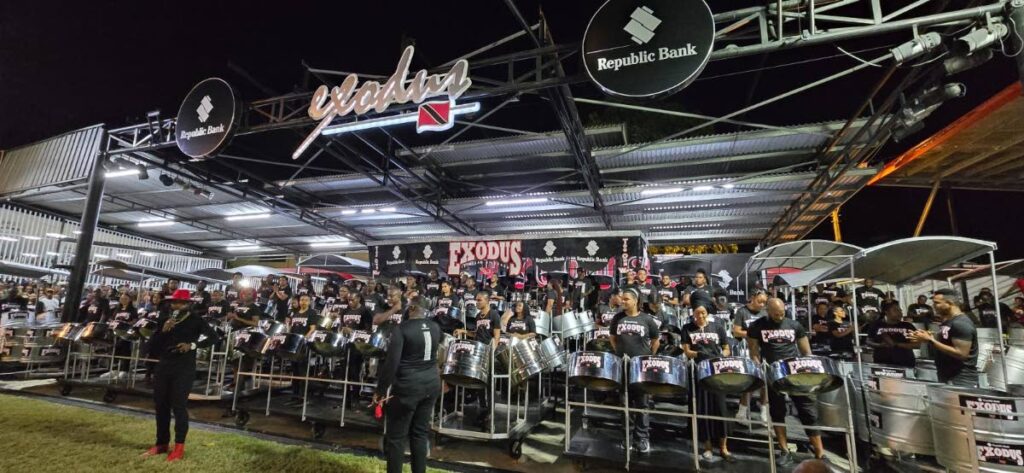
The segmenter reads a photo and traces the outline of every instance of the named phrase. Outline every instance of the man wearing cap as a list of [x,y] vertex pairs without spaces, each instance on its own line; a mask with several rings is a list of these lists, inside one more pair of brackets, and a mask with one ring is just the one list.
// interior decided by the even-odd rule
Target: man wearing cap
[[[142,455],[153,456],[167,452],[169,448],[171,412],[175,418],[175,444],[166,461],[176,461],[183,458],[185,440],[189,427],[187,405],[188,394],[196,377],[196,349],[209,347],[218,340],[219,336],[201,317],[193,316],[189,308],[190,294],[188,290],[176,290],[168,300],[169,309],[161,313],[158,323],[161,329],[150,338],[150,356],[158,359],[153,385],[153,392],[156,414],[156,443]],[[206,336],[201,341],[199,336]]]

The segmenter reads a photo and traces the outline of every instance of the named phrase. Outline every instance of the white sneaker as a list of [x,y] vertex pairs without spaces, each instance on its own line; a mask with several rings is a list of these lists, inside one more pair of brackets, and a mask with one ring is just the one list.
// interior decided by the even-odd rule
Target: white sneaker
[[761,405],[760,410],[761,421],[768,421],[770,417],[769,416],[769,410],[767,406],[763,405]]
[[114,371],[109,371],[104,373],[99,376],[100,379],[108,379],[115,378],[116,375]]
[[749,417],[749,407],[741,404],[738,406],[738,410],[735,416],[736,419],[741,420],[747,420]]

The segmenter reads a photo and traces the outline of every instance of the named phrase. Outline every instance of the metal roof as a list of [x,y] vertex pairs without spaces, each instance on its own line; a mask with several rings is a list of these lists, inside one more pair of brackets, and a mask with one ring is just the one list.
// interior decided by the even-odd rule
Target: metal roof
[[819,276],[816,281],[854,278],[867,278],[886,283],[898,285],[914,282],[947,266],[972,259],[996,250],[996,243],[960,237],[944,236],[928,236],[897,240],[858,251],[853,257],[841,262],[832,269]]
[[794,268],[802,271],[826,269],[835,266],[843,260],[846,260],[863,249],[857,246],[840,242],[821,240],[803,240],[778,244],[763,250],[751,256],[748,265],[748,271],[760,271],[770,268]]
[[[299,210],[286,210],[240,192],[213,192],[212,196],[182,190],[178,185],[166,186],[157,177],[161,171],[152,168],[146,181],[133,176],[108,178],[100,224],[175,241],[216,255],[240,254],[227,248],[258,245],[264,252],[312,253],[310,243],[353,238],[345,233],[310,221],[340,222],[376,240],[402,240],[412,238],[448,238],[465,235],[429,212],[427,200],[413,205],[381,185],[379,180],[404,179],[411,190],[429,195],[437,190],[428,185],[429,163],[456,183],[445,183],[445,196],[438,203],[482,234],[608,230],[591,195],[574,172],[573,157],[563,133],[554,131],[415,148],[405,152],[413,167],[368,175],[348,172],[277,181],[277,188],[316,196],[320,204]],[[819,168],[814,156],[843,122],[834,122],[710,135],[645,144],[629,143],[623,125],[592,127],[586,133],[605,185],[599,190],[613,230],[643,232],[651,242],[718,242],[749,243],[758,242],[815,177]],[[833,207],[845,201],[876,173],[874,169],[855,169],[841,177],[838,187],[806,216],[788,228],[782,239],[798,239],[811,230]],[[87,189],[81,187],[49,188],[21,197],[19,202],[69,215],[81,214]],[[171,226],[149,228],[138,224],[156,220],[175,220]],[[232,220],[228,217],[270,213],[259,219]],[[503,200],[542,199],[536,202],[506,205]],[[349,251],[362,249],[361,243],[331,249]],[[241,184],[223,182],[229,190]]]

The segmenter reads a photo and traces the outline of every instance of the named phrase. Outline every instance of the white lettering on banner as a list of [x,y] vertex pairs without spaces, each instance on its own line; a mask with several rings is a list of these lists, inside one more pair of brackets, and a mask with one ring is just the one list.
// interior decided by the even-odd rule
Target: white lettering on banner
[[391,104],[420,103],[429,98],[445,94],[453,101],[459,97],[471,86],[472,82],[468,75],[468,62],[464,59],[455,62],[446,74],[428,74],[426,70],[419,70],[411,79],[407,78],[414,47],[407,46],[398,63],[396,70],[384,84],[374,81],[367,81],[357,88],[359,77],[355,74],[349,74],[340,85],[330,88],[323,84],[315,91],[308,109],[308,115],[315,120],[320,120],[319,124],[305,139],[292,155],[293,159],[297,159],[312,142],[335,117],[341,117],[351,113],[361,115],[373,110],[379,113],[384,112]]
[[480,261],[497,261],[508,266],[508,275],[520,275],[522,270],[522,242],[518,240],[507,240],[503,241],[482,241],[476,242],[472,241],[454,242],[449,243],[449,259],[448,274],[459,274],[461,266]]
[[658,372],[667,373],[671,372],[670,365],[668,360],[658,359],[642,359],[641,362],[641,372],[647,372],[653,370],[657,370]]
[[577,356],[577,363],[580,365],[585,365],[596,368],[602,368],[602,359],[599,355],[581,354]]
[[1020,447],[998,444],[994,444],[987,442],[977,444],[977,456],[979,461],[986,463],[1015,464],[1019,466],[1024,466],[1024,453]]
[[788,362],[790,371],[794,373],[809,372],[824,372],[824,367],[821,360],[810,358],[798,359]]
[[713,371],[716,373],[741,373],[745,372],[745,367],[743,361],[738,359],[725,359],[721,360],[717,360],[712,363]]

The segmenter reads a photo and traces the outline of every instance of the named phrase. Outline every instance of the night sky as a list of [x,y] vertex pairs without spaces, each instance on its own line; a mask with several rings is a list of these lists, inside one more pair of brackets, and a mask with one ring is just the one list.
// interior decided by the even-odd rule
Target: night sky
[[[0,1],[0,128],[0,149],[22,145],[76,128],[103,122],[112,126],[139,122],[146,112],[157,109],[172,117],[185,93],[202,78],[219,75],[233,83],[247,100],[269,95],[237,72],[239,67],[276,94],[298,90],[304,81],[302,60],[313,67],[387,75],[392,71],[404,41],[414,40],[418,50],[412,66],[419,68],[438,65],[519,29],[502,1],[362,2],[323,1],[255,2],[176,1],[172,2],[62,1]],[[855,64],[828,45],[712,63],[689,89],[652,105],[720,115]],[[842,208],[842,228],[845,241],[865,246],[911,235],[928,193],[927,189],[871,187],[860,192]],[[998,241],[1000,259],[1024,257],[1024,242],[1018,236],[1024,216],[1017,193],[952,191],[953,206],[960,235]],[[878,75],[870,71],[743,117],[780,126],[848,118]],[[1018,78],[1011,61],[997,54],[997,59],[956,79],[968,84],[968,96],[943,106],[927,122],[927,128],[902,145],[887,146],[880,157],[886,161],[929,135]],[[535,21],[541,5],[557,42],[580,41],[587,21],[600,0],[516,1],[529,22]],[[526,114],[525,106],[503,110],[496,123],[516,123],[539,132],[558,129],[553,115]],[[923,234],[951,234],[945,193],[940,193]],[[881,37],[843,43],[843,47],[870,57],[907,38]],[[757,4],[753,1],[724,0],[711,3],[716,12]],[[603,98],[590,84],[573,87],[577,97]],[[832,225],[826,220],[809,236],[832,239]],[[570,74],[580,68],[578,56],[564,62]],[[527,49],[524,41],[495,53]],[[826,58],[795,67],[784,64],[815,58]],[[734,130],[716,126],[716,134]]]

